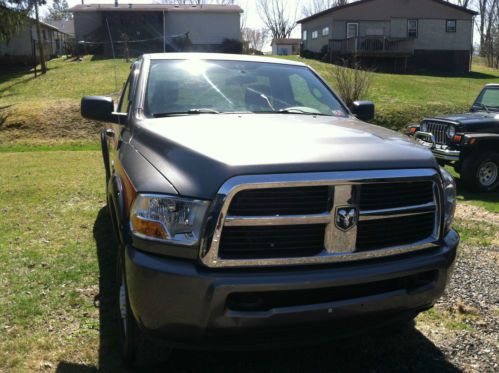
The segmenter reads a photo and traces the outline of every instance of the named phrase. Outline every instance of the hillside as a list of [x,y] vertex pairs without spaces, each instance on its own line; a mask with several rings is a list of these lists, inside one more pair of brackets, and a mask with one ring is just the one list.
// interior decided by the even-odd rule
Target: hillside
[[[25,145],[49,146],[53,145],[95,147],[100,124],[82,119],[79,113],[79,101],[83,95],[99,95],[114,94],[118,92],[129,71],[129,63],[119,60],[103,60],[88,55],[81,62],[61,59],[50,60],[48,74],[35,79],[32,71],[0,71],[0,150]],[[379,73],[373,73],[373,86],[366,99],[374,101],[377,106],[376,124],[399,130],[412,121],[416,121],[427,115],[466,111],[484,84],[499,81],[499,72],[477,64],[468,76],[454,77],[446,77],[427,75],[399,75]],[[308,63],[315,69],[334,87],[333,70],[332,65],[296,57],[286,57]]]

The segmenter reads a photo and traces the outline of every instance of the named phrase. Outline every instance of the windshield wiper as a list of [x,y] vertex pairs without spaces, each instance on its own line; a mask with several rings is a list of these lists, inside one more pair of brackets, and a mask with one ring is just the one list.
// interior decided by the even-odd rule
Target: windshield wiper
[[331,115],[330,115],[318,112],[312,112],[303,110],[291,109],[280,109],[282,110],[277,110],[273,111],[269,110],[270,111],[255,111],[252,113],[261,114],[293,114],[303,115],[324,116],[333,116]]
[[[290,107],[282,109],[281,108],[278,112],[280,113],[289,114],[300,114],[311,115],[326,116],[330,116],[330,115],[322,113],[319,111],[313,108],[303,107]],[[306,110],[309,109],[311,110]]]
[[156,118],[166,117],[170,116],[181,115],[203,114],[220,114],[220,112],[216,110],[207,108],[194,108],[186,111],[158,113],[153,114],[153,117]]
[[488,113],[490,113],[491,109],[489,106],[488,106],[484,104],[481,103],[473,105],[474,108],[483,109]]

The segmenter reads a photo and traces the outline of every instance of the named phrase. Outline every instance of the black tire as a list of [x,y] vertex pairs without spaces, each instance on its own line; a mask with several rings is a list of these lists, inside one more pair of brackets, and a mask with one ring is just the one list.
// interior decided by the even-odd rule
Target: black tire
[[101,132],[101,148],[103,160],[105,168],[106,186],[106,188],[110,178],[110,177],[109,156],[105,134],[105,130],[104,128]]
[[462,164],[461,175],[461,179],[464,186],[468,189],[475,192],[491,192],[497,189],[499,185],[499,153],[494,151],[485,151],[480,153],[472,154],[465,158]]
[[[121,251],[118,258],[117,272],[120,279],[118,283],[118,309],[120,318],[121,348],[123,361],[126,367],[131,368],[140,368],[149,367],[166,362],[172,350],[159,341],[151,339],[145,335],[139,328],[131,310],[126,282],[126,270],[124,264],[124,260],[123,250],[119,250]],[[123,305],[126,312],[123,315],[122,307]]]

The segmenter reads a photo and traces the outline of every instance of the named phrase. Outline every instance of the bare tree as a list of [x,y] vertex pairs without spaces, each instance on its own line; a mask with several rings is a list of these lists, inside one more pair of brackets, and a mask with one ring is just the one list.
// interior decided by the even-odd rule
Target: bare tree
[[286,0],[257,0],[257,10],[262,21],[271,34],[273,38],[289,38],[293,30],[296,26],[297,8],[292,9]]
[[240,24],[241,36],[242,34],[244,29],[246,28],[248,15],[247,11],[248,7],[248,0],[244,1],[244,5],[242,0],[241,0],[236,3],[243,9],[243,13],[241,13],[240,18]]
[[444,0],[447,2],[456,4],[463,7],[467,7],[475,0]]
[[348,0],[308,0],[307,4],[303,5],[302,12],[303,16],[307,17],[328,9],[338,6],[346,5],[348,2]]
[[268,35],[268,31],[265,29],[254,29],[246,27],[242,31],[242,39],[249,44],[250,48],[258,51],[262,51],[264,45]]

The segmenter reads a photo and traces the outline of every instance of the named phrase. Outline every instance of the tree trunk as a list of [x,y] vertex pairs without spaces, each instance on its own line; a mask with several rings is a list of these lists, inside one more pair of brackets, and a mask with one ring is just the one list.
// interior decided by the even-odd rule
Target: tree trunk
[[35,0],[34,3],[35,8],[36,28],[38,43],[40,57],[41,71],[42,74],[45,74],[47,70],[46,66],[44,50],[43,41],[41,37],[41,33],[39,17],[38,2],[39,1]]

